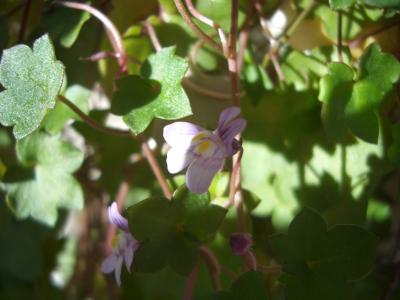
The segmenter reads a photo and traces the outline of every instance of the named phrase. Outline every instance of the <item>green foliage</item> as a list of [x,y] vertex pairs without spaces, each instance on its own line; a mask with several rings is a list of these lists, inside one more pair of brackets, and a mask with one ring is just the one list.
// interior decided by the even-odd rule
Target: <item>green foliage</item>
[[13,134],[16,138],[20,139],[31,133],[38,128],[47,110],[54,108],[58,92],[59,93],[64,77],[64,68],[62,64],[56,60],[52,44],[48,36],[45,35],[35,41],[32,51],[28,46],[22,45],[18,45],[6,50],[4,50],[0,65],[0,83],[4,86],[5,90],[0,93],[0,123],[6,126],[14,126]]
[[[71,119],[76,120],[80,120],[80,117],[69,108],[62,102],[57,102],[55,108],[47,114],[43,122],[45,128],[47,132],[54,134],[59,133],[67,122],[67,121]],[[89,111],[88,102],[91,92],[87,89],[79,85],[72,85],[65,91],[64,96],[78,107],[82,111],[87,114]]]
[[334,63],[330,64],[328,74],[320,81],[320,91],[319,98],[324,104],[322,115],[324,123],[329,138],[338,139],[346,133],[347,127],[357,136],[368,142],[376,143],[379,135],[379,123],[377,117],[378,110],[387,93],[391,90],[393,85],[398,79],[400,75],[400,64],[393,56],[381,52],[379,45],[375,44],[369,47],[360,59],[357,76],[350,66],[339,63]]
[[365,4],[380,8],[391,8],[400,9],[400,1],[398,0],[360,0],[360,2],[365,3]]
[[[400,138],[398,92],[400,65],[395,55],[399,53],[397,34],[399,0],[324,0],[260,1],[256,11],[253,1],[240,0],[238,15],[238,52],[240,108],[247,125],[242,137],[241,182],[243,209],[221,207],[230,201],[232,161],[229,157],[213,180],[208,194],[193,195],[184,186],[177,189],[171,201],[159,196],[162,192],[138,140],[125,135],[106,134],[99,126],[129,130],[147,140],[153,151],[157,172],[163,172],[172,189],[185,184],[185,174],[168,175],[165,161],[167,149],[162,136],[164,125],[181,118],[210,130],[217,128],[220,112],[232,104],[232,79],[225,55],[210,46],[185,22],[172,1],[93,0],[90,5],[105,14],[118,30],[112,36],[118,41],[120,32],[127,60],[122,69],[110,41],[110,26],[78,9],[66,8],[50,1],[28,1],[4,0],[0,3],[0,49],[11,47],[0,54],[0,123],[5,126],[0,131],[0,299],[55,299],[114,298],[147,300],[188,298],[184,293],[192,293],[192,299],[357,300],[398,299],[400,290],[389,290],[396,278],[396,261],[400,251],[395,246],[396,208],[399,204],[398,171],[400,160]],[[100,266],[107,253],[121,254],[124,238],[115,246],[113,236],[128,234],[108,225],[106,202],[123,203],[132,235],[141,242],[130,267],[128,250],[122,263],[122,286],[117,289],[113,284],[114,274],[103,276]],[[230,36],[232,0],[197,0],[192,2],[199,12],[217,23]],[[231,236],[243,226],[253,239],[252,250],[260,272],[248,271],[245,257],[235,256],[229,244]],[[218,270],[216,262],[205,259],[202,246],[207,246],[221,265],[220,284],[209,273]],[[82,119],[62,102],[56,100],[58,94],[65,96],[94,122]],[[215,29],[192,16],[192,20],[218,44],[221,39]],[[192,292],[190,286],[189,273],[196,276]],[[156,52],[155,37],[162,49]],[[343,47],[338,47],[339,29]],[[119,272],[120,256],[114,272]],[[219,284],[220,292],[212,291]]]
[[141,242],[139,249],[136,251],[134,261],[134,269],[140,272],[153,272],[161,269],[168,265],[179,274],[188,274],[192,269],[198,254],[198,249],[201,244],[210,240],[218,229],[225,215],[226,210],[219,206],[210,204],[210,199],[208,194],[197,195],[189,192],[185,186],[176,191],[171,202],[164,198],[148,198],[128,208],[127,215],[131,232],[134,237]]
[[329,2],[332,9],[337,9],[335,10],[343,9],[347,8],[353,5],[356,1],[357,0],[330,0]]
[[3,185],[16,216],[21,219],[30,217],[47,225],[52,226],[56,223],[58,214],[57,208],[75,209],[74,210],[83,208],[83,193],[79,184],[71,174],[77,170],[81,165],[83,161],[83,153],[68,143],[63,141],[57,136],[50,136],[44,133],[37,132],[29,136],[18,142],[16,148],[17,155],[20,166],[12,168],[8,170],[4,179]]
[[262,273],[257,272],[253,271],[248,272],[243,274],[233,282],[232,287],[230,292],[220,292],[214,296],[213,296],[212,300],[232,300],[247,299],[262,300],[266,300],[270,299],[268,295],[267,290],[264,283],[264,279]]
[[136,76],[124,77],[117,82],[118,90],[114,97],[114,111],[123,116],[124,121],[136,135],[142,132],[149,126],[154,117],[167,120],[172,120],[186,117],[192,113],[189,101],[184,90],[181,86],[181,81],[187,70],[188,66],[187,62],[181,58],[174,55],[175,47],[170,47],[162,50],[156,54],[151,55],[142,67],[141,74],[143,78]]
[[38,226],[31,221],[16,222],[9,213],[4,203],[1,203],[0,210],[1,216],[0,241],[2,244],[0,251],[0,276],[10,275],[15,278],[26,281],[33,281],[39,277],[41,272],[42,272],[43,258],[41,251],[40,242],[38,239]]
[[63,47],[70,48],[75,42],[78,37],[81,30],[84,24],[89,20],[90,16],[88,12],[81,11],[68,8],[60,6],[56,6],[51,8],[44,16],[43,21],[46,31],[48,31],[53,40],[59,39],[60,43]]
[[289,299],[352,299],[351,292],[348,282],[359,279],[366,275],[370,270],[375,257],[376,237],[362,228],[354,225],[338,225],[327,230],[327,226],[323,218],[314,211],[306,208],[296,216],[289,227],[287,235],[281,234],[271,237],[271,242],[274,249],[281,258],[284,265],[284,274],[281,279],[286,286],[286,294]]

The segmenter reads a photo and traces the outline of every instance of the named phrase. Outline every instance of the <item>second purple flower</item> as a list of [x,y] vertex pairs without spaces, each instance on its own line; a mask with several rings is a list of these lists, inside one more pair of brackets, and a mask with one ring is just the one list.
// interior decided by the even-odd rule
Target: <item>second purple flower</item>
[[167,166],[170,173],[175,174],[188,167],[186,175],[186,183],[190,191],[199,194],[207,192],[209,186],[213,177],[221,168],[225,159],[233,155],[240,149],[241,145],[235,136],[243,131],[246,125],[246,121],[240,117],[240,107],[229,107],[221,113],[217,129],[212,132],[194,124],[186,122],[176,122],[164,127],[164,137],[166,141],[171,148],[167,154]]

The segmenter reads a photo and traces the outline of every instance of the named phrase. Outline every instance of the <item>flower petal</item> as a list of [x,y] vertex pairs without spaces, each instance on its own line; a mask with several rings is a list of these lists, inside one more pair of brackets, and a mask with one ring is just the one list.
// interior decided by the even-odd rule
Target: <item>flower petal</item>
[[204,129],[191,123],[185,122],[175,122],[164,127],[163,134],[164,138],[168,144],[172,147],[178,147],[183,150],[189,148],[191,143],[192,138],[202,131],[204,131]]
[[186,174],[186,183],[190,191],[194,193],[201,194],[207,192],[213,178],[213,177],[219,170],[222,167],[223,161],[222,159],[204,159],[198,158],[190,164]]
[[133,260],[134,254],[138,247],[139,247],[139,243],[138,241],[131,238],[131,241],[128,243],[127,248],[124,253],[124,259],[126,267],[129,273],[131,271],[131,267]]
[[123,261],[123,257],[121,256],[117,258],[119,259],[118,260],[116,264],[115,271],[114,276],[115,274],[115,279],[119,287],[120,285],[121,287],[121,274]]
[[108,274],[114,271],[115,268],[118,260],[118,257],[113,253],[110,255],[102,262],[101,267],[101,271],[106,274]]
[[128,271],[129,272],[130,272],[130,268],[133,260],[134,251],[132,247],[129,246],[128,245],[124,251],[124,257],[125,265]]
[[193,154],[192,154],[185,149],[182,149],[178,147],[174,147],[170,149],[169,150],[167,154],[167,166],[169,173],[174,174],[179,172],[188,166],[192,161],[194,157]]
[[237,134],[241,133],[245,128],[246,126],[246,122],[243,118],[239,118],[233,121],[232,121],[225,127],[223,132],[219,133],[220,137],[227,149],[230,155],[234,154],[236,150],[232,148],[232,144],[233,140]]
[[129,231],[128,220],[123,217],[119,212],[116,202],[113,202],[111,206],[108,209],[109,219],[110,223],[114,224],[116,226],[121,229],[125,231]]
[[225,109],[220,115],[218,128],[220,128],[224,127],[224,125],[234,119],[240,115],[240,108],[236,106],[232,106]]

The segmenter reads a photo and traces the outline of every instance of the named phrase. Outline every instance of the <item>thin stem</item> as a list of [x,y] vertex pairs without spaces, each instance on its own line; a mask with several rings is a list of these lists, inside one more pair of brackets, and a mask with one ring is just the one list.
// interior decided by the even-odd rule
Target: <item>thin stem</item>
[[25,33],[26,33],[28,18],[32,0],[25,0],[24,5],[23,13],[22,17],[21,24],[19,31],[18,37],[18,41],[21,42],[24,40]]
[[397,19],[396,21],[389,23],[369,32],[362,35],[356,38],[349,43],[349,46],[352,47],[356,47],[365,40],[369,37],[373,36],[392,28],[399,25],[400,23],[400,19]]
[[[121,35],[110,19],[98,10],[88,5],[80,3],[63,1],[65,2],[56,2],[60,5],[79,10],[87,11],[101,21],[106,30],[109,39],[114,51],[118,56],[118,61],[120,68],[119,70],[120,74],[126,73],[128,69],[128,58],[124,49]],[[153,172],[161,187],[166,198],[171,199],[172,194],[165,176],[152,151],[148,145],[145,136],[143,134],[136,136],[141,144],[142,150]],[[123,131],[116,130],[104,127],[86,116],[86,115],[82,113],[81,117],[93,127],[108,133],[128,136],[133,137],[132,133],[127,133]],[[62,101],[66,104],[79,115],[80,110],[73,103]]]
[[338,17],[337,26],[337,45],[339,62],[343,62],[342,39],[342,11],[339,10],[337,13],[337,19]]
[[251,250],[249,250],[245,255],[246,261],[248,266],[251,270],[256,271],[257,269],[257,260],[255,255],[253,251]]
[[243,68],[243,67],[245,51],[247,47],[251,25],[254,13],[254,9],[250,6],[249,5],[249,10],[246,17],[245,21],[239,35],[239,48],[237,56],[238,56],[237,61],[237,71],[240,75]]
[[228,204],[226,205],[226,209],[227,208],[233,204],[234,204],[235,200],[234,198],[235,198],[236,193],[240,187],[240,183],[238,179],[240,176],[240,171],[241,167],[240,165],[243,153],[243,149],[240,149],[238,153],[238,154],[234,160],[233,167],[231,175],[230,183],[229,200]]
[[277,54],[276,49],[271,48],[269,52],[270,58],[273,65],[276,73],[280,82],[285,82],[286,80],[286,79],[280,64],[279,61]]
[[172,192],[165,176],[156,158],[155,157],[153,152],[148,145],[146,140],[143,134],[139,134],[137,138],[141,144],[141,147],[144,154],[147,160],[150,165],[155,176],[163,192],[165,197],[169,200],[173,199],[172,198]]
[[219,52],[223,53],[223,51],[222,47],[211,38],[194,23],[191,18],[189,14],[183,4],[181,0],[174,0],[175,5],[178,11],[184,20],[193,31],[203,40]]
[[21,3],[17,5],[9,11],[2,16],[9,17],[10,17],[24,7],[24,3]]
[[118,30],[109,18],[97,9],[87,4],[74,2],[64,1],[59,1],[55,3],[69,8],[76,9],[88,12],[95,17],[102,23],[104,27],[111,44],[117,56],[118,61],[120,68],[120,73],[122,74],[127,72],[127,63],[128,59],[124,48],[122,39],[121,35]]
[[190,88],[194,91],[202,95],[216,99],[221,100],[227,101],[232,99],[231,95],[215,91],[209,90],[200,86],[186,77],[184,77],[182,82],[184,85]]
[[220,274],[221,276],[221,267],[216,256],[215,255],[207,246],[201,246],[200,249],[200,253],[201,255],[204,259],[207,265],[209,272],[211,276],[213,287],[215,291],[220,291],[221,289]]
[[226,57],[228,54],[227,43],[227,39],[225,34],[220,25],[211,19],[205,16],[198,11],[193,4],[192,0],[185,0],[186,5],[190,13],[197,19],[207,25],[215,29],[220,39],[221,44],[222,44],[223,53]]
[[239,1],[239,0],[232,0],[231,21],[231,25],[229,42],[228,51],[228,66],[231,82],[231,89],[233,101],[233,104],[237,106],[241,106],[240,105],[239,84],[237,60],[237,49],[238,27]]
[[[231,20],[230,37],[229,42],[228,65],[231,83],[231,89],[233,104],[240,107],[239,80],[237,54],[238,23],[239,7],[239,0],[232,0]],[[244,231],[244,226],[243,199],[241,191],[241,178],[240,174],[241,166],[242,149],[232,157],[232,172],[230,186],[230,192],[229,199],[235,203],[238,216],[238,223],[239,231]],[[239,140],[241,140],[241,134],[235,137]]]
[[161,50],[162,48],[161,44],[151,23],[147,20],[146,19],[143,23],[143,24],[150,39],[153,46],[157,52]]
[[197,280],[199,267],[199,261],[197,261],[192,271],[189,275],[187,279],[183,297],[183,300],[191,300],[193,295],[193,291]]
[[129,131],[124,131],[116,129],[106,127],[96,121],[87,115],[83,112],[73,103],[62,95],[58,95],[58,99],[66,105],[73,111],[86,123],[93,128],[99,131],[104,133],[118,136],[133,137],[133,134]]

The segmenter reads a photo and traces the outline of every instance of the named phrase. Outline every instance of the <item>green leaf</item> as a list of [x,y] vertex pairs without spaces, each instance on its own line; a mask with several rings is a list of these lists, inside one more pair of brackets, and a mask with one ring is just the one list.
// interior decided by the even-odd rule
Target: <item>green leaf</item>
[[[357,8],[352,11],[352,14],[342,14],[342,37],[344,41],[351,39],[355,37],[362,31],[363,27],[364,20],[364,16],[361,8]],[[315,10],[315,14],[319,17],[322,23],[322,31],[329,39],[336,40],[338,33],[338,21],[337,12],[331,9],[326,5],[319,5]]]
[[338,10],[347,8],[353,5],[356,1],[357,0],[329,0],[330,7],[333,9]]
[[[167,120],[173,120],[185,117],[192,113],[189,100],[181,85],[181,81],[187,70],[188,66],[187,61],[175,55],[175,46],[163,49],[157,53],[150,56],[143,66],[141,72],[144,80],[138,77],[134,77],[122,78],[117,84],[118,90],[114,97],[117,106],[125,108],[121,113],[125,113],[123,118],[125,122],[136,135],[142,132],[149,126],[154,117]],[[159,93],[151,92],[151,87]],[[146,87],[146,81],[150,84]],[[139,95],[135,95],[138,91]]]
[[358,0],[361,2],[365,4],[380,8],[391,8],[400,9],[400,0]]
[[[14,207],[13,208],[17,217],[23,219],[30,216],[35,219],[52,227],[57,220],[57,208],[64,208],[77,210],[83,208],[83,193],[78,182],[71,174],[79,169],[83,161],[83,153],[78,150],[70,144],[60,140],[60,136],[50,136],[44,133],[37,132],[18,142],[16,148],[18,159],[21,165],[22,169],[14,171],[7,171],[4,181],[3,186]],[[12,176],[16,173],[17,176]]]
[[329,138],[334,139],[343,136],[347,130],[345,112],[346,105],[351,97],[354,76],[354,72],[348,65],[340,63],[333,63],[329,65],[328,74],[321,79],[320,84],[320,90],[319,99],[324,103],[322,111],[322,117],[326,132]]
[[210,204],[209,194],[198,195],[190,193],[186,187],[181,187],[174,195],[172,201],[162,198],[148,198],[128,208],[127,215],[131,232],[134,237],[141,242],[139,249],[135,254],[134,262],[134,266],[137,271],[148,272],[153,272],[162,269],[169,264],[177,273],[187,275],[192,269],[198,253],[198,248],[201,243],[209,241],[213,236],[219,227],[227,211],[221,207]]
[[35,41],[32,51],[27,45],[18,45],[8,49],[4,50],[0,65],[0,83],[4,86],[5,90],[0,93],[0,123],[6,126],[15,126],[13,131],[15,138],[20,139],[31,133],[38,128],[48,109],[54,108],[56,101],[56,97],[59,92],[62,85],[64,74],[64,68],[62,64],[56,60],[52,44],[48,36],[45,35]]
[[61,45],[66,48],[70,48],[75,42],[78,37],[81,30],[83,26],[90,18],[90,14],[85,11],[76,10],[60,6],[54,6],[44,15],[43,19],[44,25],[46,30],[54,40],[59,39]]
[[239,300],[243,299],[262,300],[266,300],[270,299],[266,287],[262,273],[253,271],[249,271],[240,275],[233,283],[230,291],[226,291],[220,292],[212,297],[211,299],[218,300]]
[[348,285],[349,281],[358,280],[367,274],[370,270],[374,261],[377,238],[372,234],[360,227],[353,225],[338,225],[328,230],[325,222],[319,214],[309,208],[305,208],[296,217],[289,226],[288,234],[279,234],[271,237],[271,242],[276,252],[282,258],[284,275],[281,279],[286,285],[286,293],[289,299],[313,299],[351,299],[351,290]]
[[391,55],[383,53],[377,44],[372,44],[364,53],[360,59],[358,72],[356,76],[353,71],[349,66],[339,63],[330,63],[328,74],[321,79],[319,99],[324,103],[322,114],[324,125],[328,136],[333,139],[338,139],[342,138],[348,128],[356,135],[368,142],[373,143],[377,142],[379,134],[379,125],[377,117],[377,112],[382,102],[397,81],[400,75],[400,63]]
[[[57,102],[55,108],[46,115],[44,121],[43,121],[46,131],[53,134],[59,133],[67,122],[69,119],[78,120],[81,118],[62,102]],[[91,94],[91,91],[79,85],[72,85],[65,92],[64,96],[78,107],[82,111],[87,114],[89,112],[89,108],[88,101]]]

